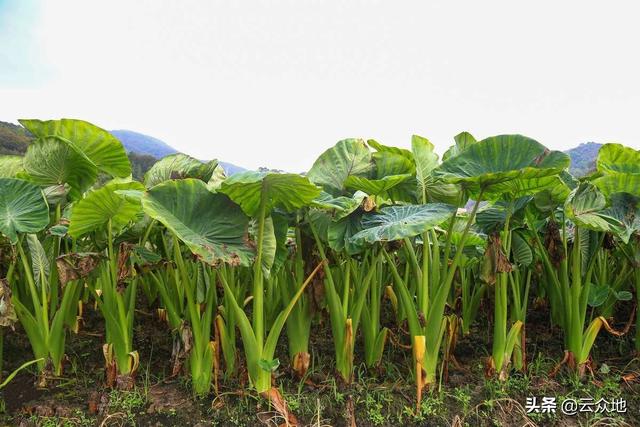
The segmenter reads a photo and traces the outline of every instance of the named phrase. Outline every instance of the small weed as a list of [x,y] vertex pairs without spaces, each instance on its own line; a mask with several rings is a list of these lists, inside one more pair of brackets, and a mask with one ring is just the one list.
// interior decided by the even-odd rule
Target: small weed
[[469,410],[472,397],[470,389],[467,385],[466,387],[454,388],[450,394],[453,399],[457,402],[462,405],[462,412],[463,416],[466,416]]
[[34,415],[28,418],[29,425],[35,425],[39,427],[90,427],[96,425],[96,420],[88,417],[81,410],[74,410],[72,417],[46,417]]
[[365,406],[368,420],[372,422],[375,425],[381,425],[385,422],[386,418],[382,413],[383,406],[381,402],[376,399],[373,394],[367,394],[365,398]]
[[137,390],[129,391],[124,391],[112,390],[109,395],[109,413],[122,413],[131,424],[134,424],[136,415],[143,410],[147,403],[147,397]]

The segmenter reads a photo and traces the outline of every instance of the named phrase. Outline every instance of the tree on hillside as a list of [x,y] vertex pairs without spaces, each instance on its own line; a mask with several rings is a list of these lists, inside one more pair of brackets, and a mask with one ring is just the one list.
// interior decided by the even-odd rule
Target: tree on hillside
[[28,144],[32,138],[25,129],[20,126],[4,122],[0,122],[0,155],[16,155],[25,154]]

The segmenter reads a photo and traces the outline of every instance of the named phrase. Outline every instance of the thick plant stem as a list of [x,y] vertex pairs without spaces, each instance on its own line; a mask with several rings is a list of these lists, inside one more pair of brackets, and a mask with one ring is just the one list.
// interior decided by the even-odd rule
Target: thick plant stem
[[438,356],[444,332],[443,317],[446,304],[446,300],[452,285],[455,273],[462,258],[462,250],[472,224],[478,209],[482,196],[481,192],[470,213],[459,243],[459,247],[449,268],[446,276],[440,288],[436,291],[435,296],[430,303],[426,323],[430,329],[426,335],[426,350],[425,355],[432,360],[425,360],[424,365],[427,371],[425,385],[429,385],[433,382],[435,382]]
[[311,230],[315,240],[317,248],[322,260],[326,264],[325,273],[325,287],[330,315],[336,361],[336,369],[345,383],[350,383],[352,376],[353,354],[346,354],[345,351],[349,349],[354,349],[352,343],[347,343],[347,339],[353,339],[353,335],[348,336],[348,329],[347,320],[352,327],[352,322],[349,318],[348,313],[344,308],[337,291],[333,276],[324,247],[313,224],[311,223]]
[[580,294],[582,290],[581,254],[580,247],[580,230],[576,228],[574,232],[574,238],[571,257],[571,272],[570,301],[571,311],[569,329],[569,351],[575,357],[577,365],[581,364],[580,357],[582,350],[582,335],[584,325],[580,310]]
[[[26,279],[28,284],[35,313],[36,320],[39,326],[43,328],[43,334],[48,340],[49,334],[49,325],[48,318],[45,318],[41,309],[42,308],[31,269],[22,245],[22,241],[19,241],[17,246],[20,259],[21,259]],[[34,356],[40,360],[37,362],[38,372],[43,373],[46,367],[46,359],[50,356],[46,350],[41,352],[36,353],[34,348]]]
[[[258,218],[257,253],[256,259],[254,263],[253,305],[253,329],[258,349],[263,349],[264,343],[264,283],[262,265],[262,257],[266,211],[266,195],[263,190],[261,197]],[[258,375],[254,382],[254,386],[259,393],[263,393],[267,391],[271,388],[271,373],[263,369],[259,369]]]
[[[308,369],[310,362],[310,355],[308,349],[312,316],[304,296],[302,296],[287,320],[287,331],[289,346],[289,353],[292,363],[292,367],[294,371],[300,378],[304,377]],[[293,269],[293,280],[285,281],[286,295],[286,299],[289,300],[301,286],[304,279],[304,262],[302,256],[302,240],[299,226],[295,228],[296,243],[296,248],[295,259]]]
[[262,257],[266,211],[266,195],[263,190],[261,197],[258,218],[257,253],[256,259],[254,265],[253,303],[253,327],[257,343],[259,348],[263,348],[264,338],[264,286],[262,266]]
[[425,336],[423,335],[413,337],[413,352],[415,364],[416,386],[416,410],[419,414],[421,404],[423,388],[424,388],[424,376],[425,372],[423,364],[425,357]]
[[532,270],[528,269],[526,273],[526,278],[524,278],[524,293],[522,293],[522,282],[523,278],[519,271],[515,271],[509,274],[509,280],[512,290],[514,307],[512,307],[511,318],[514,323],[519,320],[523,323],[520,335],[520,341],[515,344],[512,357],[514,368],[522,372],[526,372],[526,337],[525,324],[528,298],[532,274]]
[[[492,354],[493,364],[498,374],[503,377],[502,373],[506,370],[506,365],[510,362],[506,353],[508,306],[508,272],[499,272],[494,287],[494,325]],[[510,232],[509,228],[510,222],[510,213],[507,213],[502,233],[501,243],[506,257],[508,258],[510,253]]]
[[[421,371],[415,372],[417,384],[417,388],[421,391],[415,397],[420,398],[422,388],[430,386],[436,382],[439,354],[446,327],[446,321],[444,314],[446,303],[453,281],[455,273],[462,258],[462,250],[482,198],[482,190],[469,215],[455,254],[454,258],[445,275],[438,277],[438,286],[434,288],[434,295],[428,302],[429,311],[425,314],[426,322],[420,321],[420,308],[410,293],[406,283],[397,271],[394,261],[386,250],[382,247],[382,252],[387,261],[399,295],[402,306],[407,313],[407,318],[412,339],[413,355],[422,359],[413,361]],[[433,261],[440,259],[440,247],[433,247]],[[425,241],[422,257],[426,257],[431,255],[428,249],[428,241]],[[439,268],[435,263],[430,271],[440,273]],[[416,344],[421,346],[424,338],[424,348],[416,348]],[[437,239],[435,235],[432,244],[437,246]],[[424,279],[426,269],[423,269],[422,273]],[[416,337],[423,336],[416,342]],[[428,294],[429,290],[423,289]]]

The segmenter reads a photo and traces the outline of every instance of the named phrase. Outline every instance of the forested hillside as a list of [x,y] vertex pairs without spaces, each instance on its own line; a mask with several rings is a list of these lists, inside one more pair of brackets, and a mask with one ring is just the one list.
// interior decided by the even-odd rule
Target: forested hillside
[[23,127],[9,123],[0,121],[0,155],[8,155],[6,154],[15,155],[24,153],[31,138]]

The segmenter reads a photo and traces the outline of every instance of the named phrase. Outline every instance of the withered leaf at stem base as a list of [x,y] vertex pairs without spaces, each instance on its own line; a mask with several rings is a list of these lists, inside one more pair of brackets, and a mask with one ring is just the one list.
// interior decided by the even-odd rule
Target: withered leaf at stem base
[[13,330],[13,326],[18,320],[12,303],[11,296],[11,290],[8,283],[7,279],[0,279],[0,327],[11,327]]
[[484,255],[481,276],[482,280],[491,285],[495,284],[496,280],[497,274],[512,271],[512,266],[509,261],[502,248],[500,237],[498,233],[491,234]]
[[97,266],[102,256],[98,253],[70,253],[58,257],[56,260],[56,264],[61,285],[65,286],[69,281],[76,280],[87,277]]

